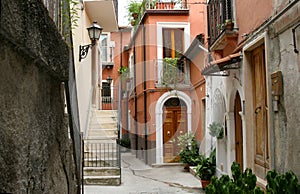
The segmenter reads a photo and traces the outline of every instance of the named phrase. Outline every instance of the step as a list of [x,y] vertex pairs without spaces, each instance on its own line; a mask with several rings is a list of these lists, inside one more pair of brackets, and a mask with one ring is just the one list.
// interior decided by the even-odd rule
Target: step
[[93,185],[110,186],[116,186],[121,184],[121,181],[120,176],[84,176],[84,184],[87,185]]
[[90,120],[90,124],[98,124],[113,123],[118,123],[118,121],[114,119],[110,118],[98,118],[92,117]]
[[84,167],[84,175],[87,176],[119,176],[120,174],[120,168],[116,167]]
[[93,136],[92,138],[88,138],[88,137],[85,139],[84,140],[85,143],[108,143],[112,144],[117,142],[116,141],[118,138],[114,136],[115,137],[109,138],[103,138],[103,136]]
[[114,129],[98,130],[94,129],[90,129],[88,132],[88,136],[92,137],[97,136],[107,137],[116,136],[118,135],[118,131]]
[[89,128],[92,129],[117,129],[118,124],[116,123],[102,123],[100,124],[89,124]]
[[93,115],[101,117],[102,116],[106,117],[108,116],[113,117],[117,117],[118,113],[117,115],[117,111],[113,110],[93,110]]
[[104,159],[96,158],[98,159],[85,159],[84,162],[84,167],[114,167],[118,166],[118,162],[117,157],[108,157]]

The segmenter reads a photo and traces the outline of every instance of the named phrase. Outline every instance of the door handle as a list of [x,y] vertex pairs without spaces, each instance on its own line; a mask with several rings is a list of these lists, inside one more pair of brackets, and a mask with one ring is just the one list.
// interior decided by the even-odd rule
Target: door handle
[[257,107],[255,110],[255,114],[258,114],[260,112],[261,108],[261,106]]
[[170,131],[167,131],[167,135],[170,136]]

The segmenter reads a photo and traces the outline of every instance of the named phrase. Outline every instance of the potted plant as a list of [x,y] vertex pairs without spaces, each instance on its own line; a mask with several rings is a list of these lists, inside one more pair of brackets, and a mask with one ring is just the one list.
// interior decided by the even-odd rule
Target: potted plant
[[232,30],[234,26],[234,24],[232,20],[233,19],[227,19],[226,21],[225,19],[224,27],[225,25],[225,29],[230,30]]
[[196,175],[200,177],[203,190],[209,184],[211,180],[211,178],[215,175],[216,169],[216,163],[215,148],[210,154],[210,156],[208,157],[203,157],[198,165],[195,170],[196,170]]
[[194,134],[190,133],[188,133],[178,136],[178,146],[182,147],[179,153],[180,158],[180,162],[184,164],[184,169],[188,171],[189,170],[189,166],[195,166],[199,163],[201,159],[198,150],[198,145]]
[[119,145],[121,146],[121,151],[124,152],[128,151],[131,147],[130,139],[128,138],[124,139],[120,139],[119,141]]
[[[205,191],[207,194],[224,193],[247,193],[264,194],[264,193],[260,188],[256,186],[257,179],[255,175],[250,168],[248,168],[243,172],[241,169],[239,164],[235,162],[234,161],[231,167],[232,174],[232,178],[231,178],[227,175],[223,175],[218,179],[216,176],[212,177],[211,182],[206,188]],[[284,192],[279,192],[282,193],[286,193]],[[267,192],[268,194],[268,189]]]
[[121,74],[128,72],[128,67],[123,66],[122,65],[118,71],[120,75]]
[[139,11],[140,11],[141,3],[139,2],[131,1],[129,5],[128,4],[128,8],[129,18],[132,17],[135,19],[137,19]]
[[216,137],[218,139],[222,139],[224,136],[224,129],[222,125],[220,123],[216,122],[212,122],[209,126],[208,129],[209,127],[209,133],[212,137]]

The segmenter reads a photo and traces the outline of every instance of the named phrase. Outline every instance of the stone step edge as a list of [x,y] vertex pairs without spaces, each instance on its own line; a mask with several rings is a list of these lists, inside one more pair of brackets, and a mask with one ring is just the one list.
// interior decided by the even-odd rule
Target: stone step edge
[[99,180],[104,179],[118,179],[122,177],[120,175],[108,176],[89,176],[91,175],[88,176],[84,175],[84,179],[94,179],[95,181],[95,179]]

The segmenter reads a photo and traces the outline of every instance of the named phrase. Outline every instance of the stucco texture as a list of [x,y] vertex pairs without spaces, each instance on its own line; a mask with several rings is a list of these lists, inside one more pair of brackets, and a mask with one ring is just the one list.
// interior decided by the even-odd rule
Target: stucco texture
[[74,175],[74,164],[70,140],[68,136],[68,122],[64,112],[64,101],[61,81],[67,79],[68,71],[68,49],[41,1],[33,0],[13,0],[11,1],[0,1],[0,70],[0,166],[0,193],[76,193]]

